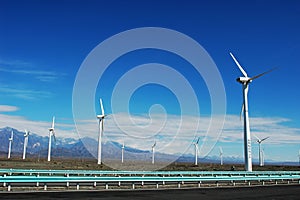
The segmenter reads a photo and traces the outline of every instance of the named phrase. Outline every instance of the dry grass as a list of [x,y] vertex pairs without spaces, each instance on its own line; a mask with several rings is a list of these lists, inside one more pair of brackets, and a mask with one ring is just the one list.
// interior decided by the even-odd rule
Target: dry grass
[[[9,160],[5,158],[0,158],[0,168],[26,169],[60,169],[85,170],[114,170],[106,165],[98,165],[96,159],[76,159],[58,158],[54,158],[49,162],[44,159],[29,158],[25,160],[14,158]],[[210,163],[201,163],[197,166],[191,163],[177,163],[175,162],[159,170],[172,171],[228,171],[232,169],[233,164],[225,164],[222,166],[218,164]],[[259,171],[264,171],[268,170],[273,171],[280,171],[278,170],[287,171],[300,171],[300,166],[280,166],[268,165],[261,167],[254,165],[252,170]],[[134,170],[134,166],[138,167],[144,164],[141,162],[132,161],[124,164],[123,168],[121,165],[115,167],[121,169],[129,169],[126,167],[131,166],[130,169]],[[244,166],[240,164],[234,164],[234,169],[244,171]]]

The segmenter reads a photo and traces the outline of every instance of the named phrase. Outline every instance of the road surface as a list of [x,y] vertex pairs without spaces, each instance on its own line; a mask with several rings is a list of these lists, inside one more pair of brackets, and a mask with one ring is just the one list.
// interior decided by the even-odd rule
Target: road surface
[[255,199],[253,200],[262,199],[266,200],[291,199],[300,199],[300,185],[292,185],[288,186],[270,186],[248,187],[222,188],[211,188],[189,189],[158,190],[140,190],[112,191],[108,190],[102,191],[77,191],[55,192],[33,192],[19,193],[10,192],[0,193],[0,199],[35,199],[39,200],[62,199],[73,199],[71,200],[79,199],[92,200],[96,199],[105,200],[119,200],[123,199],[134,200],[149,200],[153,199],[158,200],[186,200],[199,199],[203,200],[218,199],[222,200],[223,199]]

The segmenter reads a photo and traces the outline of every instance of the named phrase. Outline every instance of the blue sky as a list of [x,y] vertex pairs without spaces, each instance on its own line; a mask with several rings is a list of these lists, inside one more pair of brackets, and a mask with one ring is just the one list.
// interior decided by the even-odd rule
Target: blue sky
[[[141,1],[73,1],[69,0],[55,1],[10,1],[0,0],[0,84],[1,126],[18,124],[18,128],[23,129],[22,123],[38,131],[43,131],[33,127],[50,125],[52,116],[56,116],[62,132],[68,135],[68,131],[74,133],[72,109],[72,96],[74,81],[82,63],[89,53],[101,42],[114,35],[127,30],[143,27],[160,27],[178,31],[194,39],[206,50],[215,63],[222,77],[226,94],[226,108],[228,117],[225,123],[223,132],[218,144],[223,146],[224,154],[242,157],[242,124],[239,120],[242,98],[241,85],[234,80],[241,74],[229,55],[231,50],[251,77],[275,67],[279,69],[254,81],[250,86],[249,98],[250,115],[253,119],[253,132],[262,136],[270,136],[270,140],[266,142],[266,155],[275,160],[296,160],[300,142],[300,120],[299,103],[300,91],[298,87],[300,41],[300,4],[296,1]],[[110,96],[117,80],[125,73],[137,65],[156,62],[171,66],[185,76],[195,90],[202,116],[209,116],[211,103],[209,93],[203,80],[186,61],[171,53],[159,50],[146,49],[129,53],[114,61],[102,80],[106,85],[97,90],[95,104],[98,113],[97,98],[102,97],[104,101],[106,112],[111,114]],[[180,116],[178,100],[168,89],[157,85],[147,85],[134,92],[130,102],[130,113],[139,116],[145,116],[152,104],[161,104],[169,115]],[[253,142],[253,153],[255,158],[257,145]],[[107,126],[115,130],[108,118]],[[267,127],[260,122],[269,122]],[[213,150],[210,154],[217,154],[217,150]],[[187,115],[193,116],[193,109]],[[159,115],[161,110],[157,106]]]

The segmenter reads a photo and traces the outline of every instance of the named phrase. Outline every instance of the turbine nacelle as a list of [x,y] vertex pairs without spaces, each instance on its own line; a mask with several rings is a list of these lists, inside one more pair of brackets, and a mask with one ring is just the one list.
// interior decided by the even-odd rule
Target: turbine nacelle
[[248,77],[240,77],[236,79],[236,81],[241,83],[244,84],[252,82],[252,79]]
[[28,137],[30,132],[26,130],[25,131],[24,137]]
[[101,120],[105,118],[106,115],[97,115],[97,119]]

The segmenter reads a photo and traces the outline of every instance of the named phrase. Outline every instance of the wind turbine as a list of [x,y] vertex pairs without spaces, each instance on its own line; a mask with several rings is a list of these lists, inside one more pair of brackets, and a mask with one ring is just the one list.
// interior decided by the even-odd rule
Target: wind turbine
[[195,150],[195,165],[198,165],[198,150],[199,152],[198,147],[198,145],[200,138],[199,136],[197,140],[194,144]]
[[13,140],[13,136],[14,134],[12,129],[11,133],[11,137],[9,138],[9,142],[8,155],[8,159],[10,159],[11,155],[11,149]]
[[122,156],[121,154],[121,161],[123,164],[124,160],[124,150],[125,146],[123,141],[121,152]]
[[223,165],[223,151],[221,145],[219,148],[220,155],[219,153],[220,157],[220,165]]
[[265,72],[260,74],[253,77],[248,77],[247,73],[244,70],[236,59],[233,55],[234,54],[230,53],[231,56],[241,72],[245,76],[237,78],[237,81],[242,84],[243,88],[243,102],[242,111],[244,111],[244,148],[245,166],[245,170],[251,172],[252,170],[252,164],[251,145],[251,141],[250,128],[248,110],[248,93],[249,85],[253,80],[258,78],[274,70],[274,69]]
[[262,139],[259,139],[255,134],[254,136],[256,137],[257,141],[256,141],[259,145],[259,164],[260,166],[264,166],[264,160],[263,151],[261,147],[261,143],[270,137],[266,137]]
[[299,161],[299,167],[300,165],[300,149],[298,153]]
[[155,152],[156,140],[152,146],[152,164],[154,164],[155,158],[154,160],[155,156],[154,158],[155,154]]
[[46,160],[50,161],[51,159],[51,140],[52,142],[51,138],[52,134],[53,136],[56,144],[55,132],[54,128],[55,124],[55,118],[53,115],[52,125],[50,129],[49,127],[49,137],[48,152],[48,159]]
[[23,156],[23,161],[25,159],[26,155],[26,150],[28,143],[28,137],[30,132],[25,129],[24,139],[24,143]]
[[104,128],[104,119],[106,116],[104,113],[103,102],[102,104],[102,100],[100,97],[100,103],[101,113],[102,113],[101,115],[97,115],[97,119],[99,120],[99,127],[98,144],[98,164],[102,164],[102,139]]

